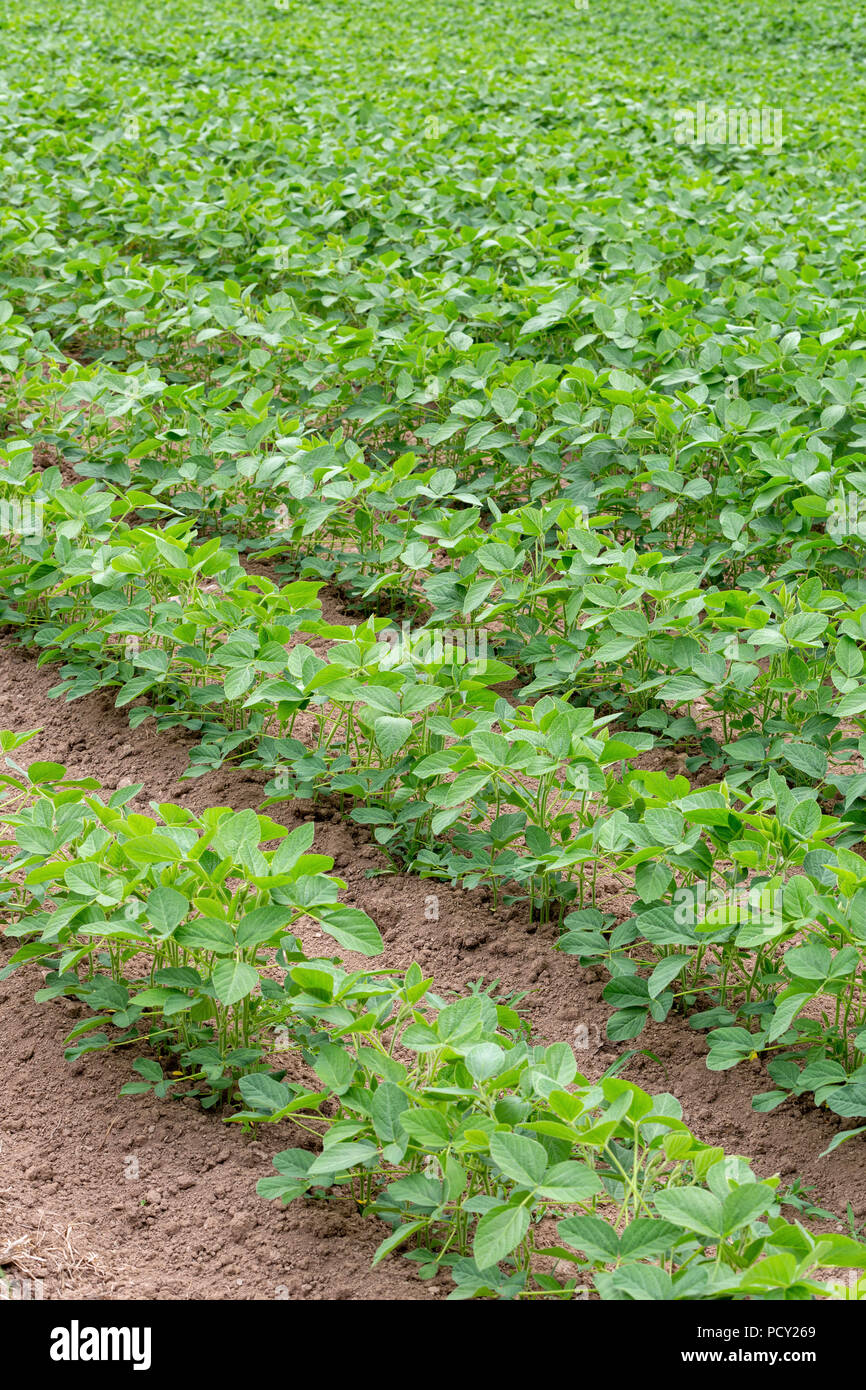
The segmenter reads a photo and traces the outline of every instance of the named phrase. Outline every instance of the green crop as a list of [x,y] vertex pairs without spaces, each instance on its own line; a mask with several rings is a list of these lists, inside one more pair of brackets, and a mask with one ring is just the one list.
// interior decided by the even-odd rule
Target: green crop
[[[36,961],[49,973],[39,997],[72,994],[91,1010],[67,1041],[70,1057],[111,1047],[135,1052],[133,1091],[194,1095],[248,1128],[292,1115],[322,1146],[281,1155],[265,1196],[349,1199],[393,1228],[378,1257],[402,1247],[426,1276],[447,1268],[457,1297],[804,1298],[825,1296],[821,1268],[864,1267],[861,1244],[784,1222],[777,1185],[695,1139],[671,1096],[651,1097],[613,1074],[590,1086],[567,1049],[536,1046],[520,1013],[479,984],[446,1004],[420,971],[350,970],[340,956],[309,957],[298,937],[313,923],[344,951],[377,954],[378,928],[347,905],[307,821],[289,832],[271,816],[326,799],[385,853],[387,868],[490,893],[494,911],[518,903],[581,963],[604,969],[609,1041],[626,1044],[676,1011],[687,1018],[712,1070],[759,1063],[759,1111],[805,1098],[844,1120],[866,1119],[866,469],[862,46],[856,5],[759,0],[747,22],[721,5],[422,0],[410,9],[283,0],[152,5],[36,3],[4,12],[0,89],[0,623],[31,658],[56,670],[51,696],[68,701],[107,691],[132,727],[188,734],[189,779],[231,765],[265,782],[258,811],[154,805],[147,816],[56,762],[17,763],[29,732],[0,735],[0,905],[16,968]],[[298,1051],[322,1089],[285,1080],[284,1050]],[[863,1138],[859,1125],[834,1132],[826,1151]],[[537,1236],[543,1217],[558,1223],[555,1250]]]

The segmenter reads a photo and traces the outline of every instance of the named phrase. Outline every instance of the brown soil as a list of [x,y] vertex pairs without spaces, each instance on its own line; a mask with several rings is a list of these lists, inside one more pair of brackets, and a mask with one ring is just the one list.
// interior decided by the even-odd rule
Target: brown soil
[[35,470],[41,473],[52,467],[57,467],[61,473],[62,483],[65,488],[70,488],[84,480],[76,473],[72,464],[52,445],[41,442],[34,445],[33,460],[33,466]]
[[[369,1262],[385,1228],[326,1202],[296,1202],[286,1209],[256,1197],[255,1186],[277,1150],[312,1142],[287,1122],[252,1138],[189,1102],[117,1095],[131,1075],[132,1054],[104,1053],[68,1065],[62,1043],[80,1008],[73,1001],[33,1002],[42,975],[26,968],[0,983],[0,1054],[6,1061],[0,1128],[0,1267],[44,1280],[44,1298],[257,1299],[428,1299],[446,1294],[445,1281],[426,1285],[398,1255],[371,1271]],[[349,884],[345,899],[365,909],[379,925],[387,946],[382,965],[404,968],[417,959],[441,992],[464,990],[471,981],[500,981],[499,992],[530,991],[522,1006],[540,1042],[589,1038],[578,1063],[589,1078],[598,1077],[622,1050],[606,1042],[602,975],[553,950],[554,929],[532,925],[522,907],[492,910],[485,890],[466,892],[406,875],[366,876],[387,863],[363,830],[320,803],[288,802],[268,812],[287,826],[316,819],[316,849],[334,857],[335,871]],[[704,1039],[679,1018],[651,1027],[636,1044],[660,1058],[635,1057],[623,1073],[651,1091],[674,1091],[698,1137],[754,1158],[757,1172],[815,1185],[814,1200],[842,1215],[848,1201],[861,1222],[866,1218],[866,1182],[856,1141],[824,1160],[818,1156],[843,1123],[804,1100],[763,1116],[751,1110],[751,1095],[771,1086],[758,1062],[719,1074],[706,1071]],[[39,667],[7,637],[0,640],[0,728],[42,731],[16,755],[24,764],[41,756],[65,763],[71,775],[95,775],[111,791],[122,783],[144,783],[135,808],[146,811],[150,800],[177,802],[197,811],[207,805],[260,806],[265,775],[225,770],[182,782],[190,741],[179,733],[158,734],[147,723],[133,734],[109,696],[97,695],[69,704],[47,698],[57,668]],[[622,919],[630,910],[629,899],[610,884],[600,905]],[[438,896],[439,921],[426,920],[426,899]]]

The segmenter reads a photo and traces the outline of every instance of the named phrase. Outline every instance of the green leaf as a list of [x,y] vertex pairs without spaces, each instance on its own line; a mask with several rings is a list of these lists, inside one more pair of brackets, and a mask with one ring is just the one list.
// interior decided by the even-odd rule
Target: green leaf
[[174,939],[181,945],[190,950],[200,950],[225,955],[232,954],[236,948],[234,933],[228,924],[216,918],[199,918],[177,927]]
[[733,1189],[724,1200],[722,1213],[723,1233],[728,1236],[741,1227],[754,1221],[757,1217],[766,1213],[777,1199],[774,1189],[763,1183],[747,1183]]
[[690,956],[679,954],[663,958],[654,968],[648,980],[648,990],[650,998],[657,998],[673,980],[677,978],[689,962]]
[[642,901],[648,903],[656,900],[662,897],[668,889],[672,881],[673,876],[669,868],[662,863],[655,861],[646,861],[637,866],[635,873],[635,886]]
[[237,942],[244,949],[272,940],[290,923],[294,915],[292,908],[273,905],[258,908],[244,915],[237,924]]
[[428,794],[428,800],[443,808],[455,807],[475,797],[491,780],[491,774],[467,771],[459,774],[451,783],[431,790]]
[[27,776],[31,783],[35,785],[55,782],[63,778],[66,772],[66,768],[60,764],[48,761],[38,761],[29,764],[27,768]]
[[386,1257],[418,1231],[424,1228],[427,1223],[422,1219],[409,1222],[398,1226],[392,1234],[382,1241],[375,1251],[372,1261],[372,1267],[376,1266]]
[[519,1245],[527,1233],[530,1222],[530,1214],[525,1206],[502,1206],[492,1209],[479,1219],[473,1242],[473,1255],[479,1270],[487,1269],[501,1261]]
[[218,999],[225,1005],[233,1005],[251,994],[259,983],[259,973],[251,966],[235,960],[223,960],[216,965],[213,972],[213,984]]
[[146,899],[146,912],[147,920],[158,936],[164,939],[170,936],[189,913],[190,903],[187,898],[171,887],[159,886]]
[[133,1063],[133,1069],[147,1081],[156,1084],[163,1080],[163,1073],[162,1068],[155,1060],[143,1058],[138,1058]]
[[585,1164],[569,1160],[551,1166],[544,1175],[543,1179],[536,1189],[538,1195],[559,1202],[571,1204],[585,1203],[603,1190],[602,1182],[596,1173]]
[[534,1188],[541,1182],[547,1167],[548,1160],[546,1148],[537,1141],[511,1133],[502,1132],[492,1134],[490,1141],[490,1152],[493,1160],[505,1175],[521,1186]]
[[344,906],[316,909],[315,915],[325,931],[346,949],[357,952],[367,957],[379,955],[385,947],[375,923],[362,910]]
[[72,892],[91,898],[100,889],[101,877],[99,867],[92,863],[73,863],[66,868],[63,875],[64,881]]
[[227,699],[231,701],[237,699],[249,690],[254,680],[254,670],[252,665],[230,669],[224,678],[224,690]]
[[370,1113],[377,1136],[385,1144],[391,1143],[400,1138],[403,1132],[400,1122],[400,1115],[405,1111],[405,1096],[398,1086],[392,1081],[382,1081],[377,1087],[370,1100]]
[[821,782],[826,777],[828,769],[828,762],[825,754],[813,745],[803,742],[791,742],[785,748],[785,760],[792,766],[809,777],[812,781]]
[[484,1081],[495,1075],[501,1068],[506,1055],[501,1047],[493,1043],[480,1043],[469,1049],[464,1058],[464,1062],[472,1077],[477,1081]]
[[282,1110],[288,1105],[291,1099],[291,1093],[286,1085],[263,1073],[257,1073],[241,1077],[238,1084],[245,1103],[249,1108],[269,1115]]
[[864,656],[855,642],[847,636],[839,636],[834,652],[836,664],[847,678],[854,678],[863,670],[864,662]]
[[817,942],[813,942],[802,946],[790,948],[784,954],[784,964],[788,971],[797,978],[818,981],[824,981],[830,973],[832,964],[831,953],[827,947]]
[[412,723],[408,718],[384,715],[376,720],[374,727],[374,737],[377,746],[385,758],[391,758],[401,748],[405,745],[412,733]]
[[328,1088],[338,1095],[343,1094],[352,1084],[357,1068],[356,1062],[343,1048],[335,1044],[318,1044],[314,1056],[313,1067],[316,1073]]
[[183,856],[177,844],[166,836],[158,834],[151,834],[131,838],[122,844],[123,853],[137,863],[179,862]]
[[623,1259],[647,1259],[655,1257],[672,1248],[682,1237],[682,1230],[677,1226],[667,1221],[641,1217],[631,1221],[625,1228],[620,1239],[620,1252]]
[[821,1157],[826,1157],[842,1144],[862,1134],[866,1133],[866,1126],[863,1126],[843,1131],[836,1134],[830,1142],[826,1150],[822,1151]]
[[271,869],[274,874],[286,873],[295,867],[299,859],[310,850],[314,842],[315,832],[315,823],[311,821],[298,826],[285,837],[274,852],[271,862]]
[[447,1146],[451,1141],[451,1134],[446,1119],[439,1111],[423,1108],[405,1109],[400,1116],[400,1124],[407,1135],[423,1148],[437,1151]]
[[585,1253],[591,1261],[605,1263],[617,1261],[620,1253],[620,1240],[615,1231],[608,1223],[597,1217],[585,1215],[575,1215],[560,1221],[557,1226],[558,1236],[565,1244]]
[[805,800],[797,803],[790,813],[788,820],[789,827],[799,836],[805,839],[809,839],[819,827],[821,819],[821,812],[816,800]]
[[767,1032],[766,1040],[768,1045],[784,1035],[802,1009],[814,996],[814,991],[800,991],[794,989],[784,991],[776,996],[774,1013]]
[[655,1197],[655,1207],[661,1216],[672,1223],[713,1239],[720,1237],[724,1229],[723,1206],[719,1199],[709,1191],[695,1186],[659,1192]]
[[619,1010],[609,1017],[606,1029],[607,1035],[610,1040],[616,1042],[626,1041],[636,1038],[642,1032],[648,1021],[648,1014],[646,1008],[629,1008]]
[[377,1155],[376,1145],[368,1141],[345,1141],[335,1143],[324,1149],[307,1170],[309,1177],[329,1176],[348,1171],[363,1164],[367,1163]]

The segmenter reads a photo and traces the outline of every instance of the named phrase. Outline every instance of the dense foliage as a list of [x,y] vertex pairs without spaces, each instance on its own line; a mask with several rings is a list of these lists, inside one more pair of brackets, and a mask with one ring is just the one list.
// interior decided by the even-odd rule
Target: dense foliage
[[[111,690],[131,721],[194,734],[188,777],[228,764],[267,772],[261,813],[158,805],[148,817],[52,763],[8,764],[3,909],[17,965],[37,960],[50,970],[41,997],[73,993],[94,1012],[69,1038],[69,1055],[150,1040],[127,1090],[191,1093],[247,1126],[292,1117],[322,1137],[321,1153],[286,1150],[261,1192],[285,1200],[334,1188],[381,1217],[428,1276],[447,1263],[457,1296],[651,1298],[813,1298],[818,1268],[866,1267],[864,1246],[784,1220],[779,1187],[691,1135],[673,1095],[651,1097],[614,1074],[591,1085],[566,1046],[535,1047],[511,1007],[482,993],[446,1005],[422,972],[350,971],[338,957],[309,960],[293,927],[311,917],[343,948],[374,957],[382,943],[370,918],[338,901],[343,887],[305,825],[289,834],[266,811],[299,798],[335,796],[398,868],[492,894],[560,927],[559,948],[608,972],[609,1039],[626,1043],[676,1009],[688,1015],[713,1070],[760,1057],[768,1076],[758,1110],[803,1096],[866,1129],[866,673],[866,430],[861,17],[855,5],[763,0],[746,14],[717,4],[489,2],[309,6],[299,0],[65,6],[43,0],[2,14],[0,314],[0,620],[57,675],[58,698]],[[318,1089],[285,1080],[275,1040],[304,1056]],[[611,881],[633,898],[624,922],[604,910]],[[327,588],[358,621],[338,626],[322,617]],[[862,1131],[838,1129],[828,1151]],[[27,738],[3,735],[9,758]]]

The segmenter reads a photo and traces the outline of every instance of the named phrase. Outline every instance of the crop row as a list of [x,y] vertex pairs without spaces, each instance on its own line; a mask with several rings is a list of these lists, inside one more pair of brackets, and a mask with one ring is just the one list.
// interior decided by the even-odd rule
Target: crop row
[[[228,1120],[251,1126],[291,1117],[320,1147],[283,1153],[262,1194],[286,1200],[337,1191],[394,1227],[379,1256],[402,1244],[426,1275],[447,1264],[459,1296],[651,1298],[814,1297],[820,1267],[863,1266],[861,1245],[784,1222],[784,1191],[689,1134],[673,1096],[650,1097],[613,1073],[591,1085],[566,1047],[535,1048],[509,1004],[478,993],[446,1004],[420,972],[347,971],[340,958],[307,959],[300,937],[311,919],[345,951],[379,953],[376,925],[346,904],[306,825],[288,833],[268,812],[333,797],[398,869],[490,893],[555,928],[557,948],[604,972],[610,1042],[627,1044],[675,1012],[687,1017],[712,1070],[760,1058],[769,1079],[752,1104],[765,1111],[804,1096],[843,1119],[826,1152],[866,1130],[866,770],[866,425],[859,18],[853,5],[755,6],[744,52],[741,19],[718,5],[515,6],[511,0],[424,1],[405,14],[378,0],[360,8],[287,0],[185,7],[160,4],[143,28],[129,1],[75,10],[42,0],[4,18],[0,271],[0,624],[58,677],[51,694],[69,700],[107,691],[131,721],[190,735],[189,778],[232,765],[267,775],[259,813],[158,805],[150,816],[53,764],[7,765],[2,907],[16,955],[49,971],[41,997],[71,993],[91,1008],[67,1050],[135,1049],[135,1089],[194,1094]],[[724,139],[684,118],[718,100]],[[774,100],[740,138],[737,115],[771,87]],[[28,735],[3,735],[10,758]]]
[[[275,1176],[261,1179],[258,1192],[268,1200],[335,1195],[392,1227],[376,1252],[376,1263],[409,1241],[423,1277],[448,1269],[457,1299],[477,1296],[630,1299],[806,1298],[840,1296],[840,1285],[817,1278],[822,1269],[866,1269],[866,1245],[849,1235],[814,1233],[782,1216],[779,1179],[757,1179],[746,1161],[695,1140],[673,1095],[651,1095],[609,1073],[594,1085],[579,1073],[569,1045],[531,1046],[522,1036],[520,1015],[482,992],[445,1004],[416,964],[401,975],[370,968],[349,972],[335,958],[309,957],[291,928],[311,920],[346,949],[374,958],[383,948],[376,926],[363,912],[339,904],[342,881],[331,877],[332,859],[312,853],[313,825],[291,831],[255,812],[210,807],[199,816],[166,802],[147,817],[124,809],[140,788],[127,786],[104,800],[92,779],[69,780],[58,763],[32,763],[25,770],[10,756],[33,736],[4,733],[3,820],[14,834],[0,889],[10,922],[6,934],[24,940],[3,973],[34,962],[47,972],[37,1000],[70,994],[92,1011],[68,1036],[66,1056],[148,1044],[123,1092],[198,1095],[206,1107],[238,1096],[242,1107],[227,1118],[247,1126],[290,1120],[322,1144],[285,1150],[274,1158]],[[312,1082],[285,1079],[298,1057]]]

